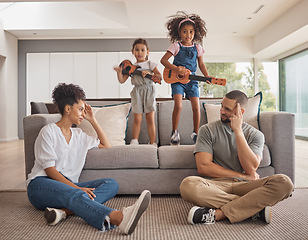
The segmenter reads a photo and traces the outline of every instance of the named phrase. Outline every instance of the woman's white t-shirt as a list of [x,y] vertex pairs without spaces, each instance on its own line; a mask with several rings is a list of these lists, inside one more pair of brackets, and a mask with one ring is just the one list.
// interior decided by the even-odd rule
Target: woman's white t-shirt
[[47,176],[44,169],[51,167],[55,167],[57,171],[58,171],[74,182],[78,182],[80,174],[84,165],[88,150],[98,146],[100,142],[97,138],[88,135],[78,128],[71,128],[72,135],[68,144],[60,128],[54,123],[46,125],[42,128],[35,142],[34,148],[35,158],[34,166],[31,172],[28,176],[27,185],[29,184],[31,180],[39,176]]

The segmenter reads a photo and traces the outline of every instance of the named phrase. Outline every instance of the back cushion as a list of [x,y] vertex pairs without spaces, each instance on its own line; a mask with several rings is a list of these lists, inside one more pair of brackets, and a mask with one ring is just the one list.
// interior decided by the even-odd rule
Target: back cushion
[[[158,117],[159,121],[158,126],[160,145],[170,145],[170,140],[172,129],[172,115],[174,103],[173,99],[172,101],[166,101],[158,103]],[[193,115],[191,107],[191,104],[189,100],[183,100],[183,106],[180,117],[178,129],[180,134],[180,138],[181,145],[190,145],[194,144],[192,138],[191,140],[191,135],[193,131]],[[205,115],[203,110],[200,104],[201,116],[200,126],[205,123]]]
[[[147,144],[149,143],[149,139],[145,114],[143,114],[143,116],[140,133],[139,138],[139,143],[142,144]],[[91,105],[91,106],[96,107],[115,105],[128,102],[126,100],[120,101],[122,100],[109,101],[100,100],[96,101],[85,101]],[[127,123],[127,127],[125,140],[126,144],[130,144],[131,138],[132,140],[132,131],[134,115],[132,112],[130,112]],[[158,142],[157,115],[157,110],[155,113],[156,138],[156,142]]]
[[32,102],[30,103],[31,107],[31,114],[47,114],[49,113],[45,103],[41,102]]
[[[131,103],[127,102],[129,103],[116,104],[96,107],[92,106],[92,110],[97,121],[104,131],[110,142],[112,146],[125,145],[125,141],[127,126],[127,120],[130,113]],[[97,136],[97,135],[94,129],[88,121],[82,121],[78,127],[82,129],[86,133],[90,136]]]
[[[140,132],[139,139],[139,143],[142,144],[148,144],[149,142],[149,137],[147,128],[146,115],[147,114],[143,114]],[[130,144],[130,142],[133,136],[132,135],[133,122],[134,118],[134,114],[131,112],[128,119],[128,122],[126,136],[126,144]],[[156,143],[158,143],[158,131],[157,126],[158,128],[157,121],[157,111],[155,111],[155,117],[156,135]]]

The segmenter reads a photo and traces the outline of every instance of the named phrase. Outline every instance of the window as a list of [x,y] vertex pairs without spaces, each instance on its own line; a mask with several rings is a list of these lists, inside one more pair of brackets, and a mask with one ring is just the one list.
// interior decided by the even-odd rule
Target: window
[[262,98],[261,110],[264,111],[277,111],[278,109],[279,82],[278,73],[278,63],[276,62],[263,62],[259,64],[258,73],[258,81],[259,91],[262,91],[263,99]]
[[203,83],[200,84],[201,93],[200,96],[203,97],[208,97],[221,98],[228,92],[235,89],[244,91],[248,97],[254,96],[256,92],[262,91],[263,98],[261,106],[261,111],[275,111],[277,108],[278,82],[278,70],[276,62],[260,62],[258,65],[258,70],[257,77],[258,75],[257,87],[256,87],[254,75],[254,66],[252,62],[233,62],[229,63],[205,63],[206,66],[210,75],[215,77],[227,79],[227,83],[225,87]]
[[201,92],[200,97],[209,97],[220,98],[224,96],[228,92],[236,89],[244,91],[247,95],[252,96],[254,95],[254,86],[248,78],[244,77],[249,75],[249,69],[252,69],[252,64],[248,62],[242,63],[226,62],[228,63],[205,63],[205,64],[210,75],[211,76],[219,78],[223,78],[227,79],[227,83],[225,87],[217,85],[212,85],[205,83],[201,83]]
[[295,135],[299,137],[299,138],[308,139],[308,76],[308,49],[299,53],[283,59],[279,60],[279,75],[280,103],[280,110],[290,112],[295,114]]

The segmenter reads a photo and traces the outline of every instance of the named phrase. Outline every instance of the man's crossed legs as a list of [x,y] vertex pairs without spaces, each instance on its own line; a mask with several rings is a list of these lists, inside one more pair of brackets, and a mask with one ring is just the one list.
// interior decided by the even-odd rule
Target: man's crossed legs
[[224,218],[228,218],[231,223],[239,222],[244,220],[257,214],[261,215],[264,221],[268,223],[271,221],[271,209],[270,207],[287,198],[290,196],[293,190],[293,184],[288,176],[281,174],[277,174],[254,181],[244,181],[234,178],[215,178],[210,180],[196,176],[191,176],[184,179],[181,184],[180,189],[182,198],[186,201],[194,204],[199,207],[193,207],[188,216],[188,220],[191,224],[200,223],[213,223]]

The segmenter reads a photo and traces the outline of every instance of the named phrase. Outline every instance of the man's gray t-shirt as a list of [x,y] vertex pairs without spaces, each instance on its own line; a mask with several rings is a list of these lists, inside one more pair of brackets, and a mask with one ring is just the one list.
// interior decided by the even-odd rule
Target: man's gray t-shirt
[[[227,169],[233,170],[239,172],[243,172],[238,156],[235,135],[232,129],[228,125],[221,122],[219,119],[218,121],[203,125],[199,130],[198,134],[198,138],[195,147],[194,153],[201,152],[206,152],[212,154],[213,158],[213,162]],[[251,150],[256,154],[262,158],[263,149],[264,143],[264,134],[250,125],[244,122],[242,128],[245,138]]]

